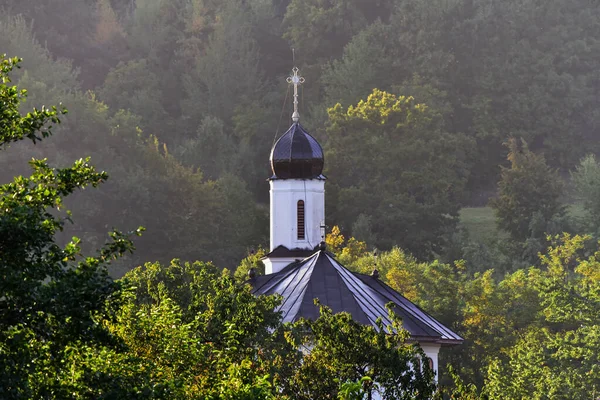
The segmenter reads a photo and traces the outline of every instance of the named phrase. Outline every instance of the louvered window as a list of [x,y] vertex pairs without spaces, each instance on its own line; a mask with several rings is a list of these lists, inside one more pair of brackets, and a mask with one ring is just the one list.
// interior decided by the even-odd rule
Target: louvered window
[[298,240],[305,240],[305,205],[303,200],[299,200],[297,204],[297,236]]

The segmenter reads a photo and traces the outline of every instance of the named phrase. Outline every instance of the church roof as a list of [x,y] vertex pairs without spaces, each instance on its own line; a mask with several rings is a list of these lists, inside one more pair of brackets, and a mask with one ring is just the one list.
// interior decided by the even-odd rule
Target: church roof
[[374,277],[351,272],[342,265],[330,253],[320,250],[302,261],[292,263],[277,273],[256,277],[250,281],[253,287],[253,293],[260,295],[281,294],[283,301],[279,308],[284,322],[292,322],[301,318],[316,319],[319,315],[319,310],[313,299],[318,298],[320,303],[331,308],[334,313],[349,312],[355,321],[377,327],[376,320],[381,316],[384,326],[391,324],[385,305],[391,302],[395,305],[394,312],[402,319],[404,328],[410,333],[412,338],[421,342],[431,342],[443,344],[461,344],[462,338],[388,286]]
[[270,159],[273,175],[271,179],[323,179],[322,172],[324,164],[324,157],[322,148],[315,138],[310,135],[298,122],[294,122],[285,134],[277,141],[272,150]]

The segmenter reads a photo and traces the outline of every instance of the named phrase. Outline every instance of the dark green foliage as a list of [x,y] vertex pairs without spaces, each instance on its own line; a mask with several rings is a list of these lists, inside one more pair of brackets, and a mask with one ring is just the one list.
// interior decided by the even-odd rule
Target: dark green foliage
[[350,229],[359,215],[363,214],[362,220],[370,218],[371,233],[377,237],[376,246],[391,247],[396,243],[422,257],[429,257],[443,249],[445,235],[455,229],[461,196],[468,177],[468,155],[472,148],[472,142],[462,135],[451,135],[443,130],[441,116],[435,111],[409,97],[402,96],[398,97],[376,89],[367,99],[345,110],[340,104],[329,110],[329,122],[326,158],[326,172],[331,180],[336,200],[328,202],[329,212],[334,211],[333,220],[342,222],[344,229]]
[[[142,225],[148,227],[148,235],[137,241],[138,253],[111,265],[111,273],[117,277],[148,258],[166,261],[176,256],[192,259],[210,259],[223,266],[235,264],[244,254],[248,246],[260,244],[265,236],[266,220],[264,211],[259,209],[243,181],[226,173],[232,166],[206,162],[206,156],[215,156],[209,152],[195,153],[186,167],[169,151],[172,147],[165,146],[149,133],[158,131],[163,138],[162,129],[171,123],[162,119],[159,85],[152,83],[160,80],[150,71],[144,76],[146,61],[123,64],[108,76],[105,90],[100,91],[105,101],[130,111],[111,109],[99,102],[93,94],[80,92],[76,83],[77,74],[69,63],[54,61],[48,52],[36,43],[23,19],[4,16],[0,24],[2,46],[16,50],[22,48],[32,59],[24,64],[23,72],[14,75],[19,84],[29,86],[28,101],[37,104],[52,103],[56,98],[70,105],[69,114],[63,120],[54,140],[31,148],[15,145],[10,152],[0,152],[0,180],[5,182],[27,170],[27,160],[34,156],[41,158],[51,156],[59,166],[67,165],[82,154],[91,155],[96,165],[110,171],[113,178],[96,193],[84,192],[75,194],[66,202],[81,225],[67,227],[59,236],[59,243],[67,242],[74,234],[84,239],[84,249],[92,249],[103,244],[105,231],[111,228],[111,221],[119,221],[126,230]],[[199,165],[207,166],[207,175],[197,169]],[[122,94],[118,88],[125,83],[124,90]],[[157,107],[146,107],[150,102]],[[140,127],[147,127],[147,134]],[[215,132],[217,143],[220,136]]]
[[[6,142],[0,152],[0,181],[13,218],[3,217],[1,256],[19,265],[46,265],[55,275],[32,268],[9,268],[2,277],[26,306],[9,318],[28,317],[28,325],[3,330],[3,347],[16,361],[1,373],[31,373],[22,397],[182,398],[178,379],[157,380],[152,357],[142,362],[106,343],[94,313],[103,313],[101,303],[118,286],[105,277],[102,256],[97,268],[78,256],[102,247],[113,223],[131,231],[143,224],[149,231],[135,242],[139,251],[109,265],[116,276],[149,259],[210,259],[220,266],[233,266],[254,246],[266,243],[268,155],[274,134],[288,127],[290,98],[283,109],[286,71],[292,67],[290,44],[307,81],[301,93],[301,121],[324,144],[329,172],[327,222],[382,248],[399,245],[420,256],[440,255],[450,263],[417,267],[419,278],[410,279],[407,269],[386,272],[409,297],[467,335],[470,345],[450,353],[461,375],[483,387],[485,375],[495,397],[592,397],[597,349],[595,324],[580,327],[577,320],[533,319],[539,311],[536,295],[562,307],[561,313],[582,317],[591,297],[575,286],[522,287],[521,282],[540,282],[519,269],[532,264],[543,267],[537,255],[547,244],[546,234],[571,229],[559,201],[560,186],[552,168],[572,170],[575,189],[586,210],[582,231],[598,232],[594,163],[590,157],[576,167],[583,155],[598,153],[598,92],[600,77],[600,7],[590,0],[525,0],[514,2],[483,0],[342,0],[328,1],[306,0],[4,0],[0,6],[0,50],[26,59],[12,75],[18,86],[29,88],[27,104],[18,90],[6,87],[0,128]],[[467,236],[456,233],[456,213],[462,204],[483,206],[494,191],[501,173],[507,179],[506,196],[521,199],[497,207],[512,238]],[[271,395],[275,376],[256,375],[245,359],[218,370],[227,378],[214,385],[215,397],[259,398]],[[418,114],[412,102],[384,123],[345,112],[348,106],[367,100],[374,88],[396,94],[411,95],[429,108]],[[162,344],[193,343],[176,300],[164,301],[155,310],[161,317],[140,313],[140,335],[150,326],[161,326]],[[518,153],[527,168],[498,168],[506,162],[502,144],[509,136],[523,138],[534,152]],[[79,186],[99,184],[106,176],[91,169],[81,155],[91,155],[95,165],[110,172],[111,179],[93,191],[76,191]],[[354,377],[329,385],[356,393],[359,380]],[[72,225],[54,202],[67,194],[64,204],[80,224]],[[60,111],[41,104],[68,104],[69,112],[56,127]],[[240,281],[258,260],[252,255],[237,272]],[[454,396],[476,396],[478,392],[464,385]],[[33,162],[34,177],[13,180],[13,176],[29,176],[31,158],[52,160]],[[452,260],[466,258],[465,272],[458,273]],[[326,110],[339,102],[343,105],[329,120]],[[468,274],[493,267],[495,271],[472,278]],[[32,209],[15,207],[16,201],[31,202]],[[37,307],[47,307],[52,312],[41,315]],[[45,140],[54,124],[54,139]],[[579,380],[577,385],[567,380],[569,374]],[[75,376],[64,365],[75,365]],[[83,240],[69,244],[74,234]],[[114,243],[129,243],[117,235]],[[76,261],[60,258],[71,253]],[[39,334],[42,325],[48,337]]]
[[563,188],[563,184],[557,172],[548,167],[543,156],[534,153],[530,151],[525,141],[512,138],[506,144],[509,150],[508,159],[511,163],[511,167],[503,169],[499,187],[498,197],[490,202],[496,213],[498,226],[508,232],[515,241],[523,241],[529,237],[542,238],[547,229],[536,229],[536,225],[543,224],[563,215],[565,210],[560,201]]
[[147,60],[141,59],[124,63],[120,63],[109,72],[101,88],[98,92],[99,99],[106,103],[116,110],[126,110],[140,117],[140,126],[144,131],[169,140],[165,136],[170,129],[168,116],[162,104],[160,85],[160,78],[149,69]]
[[586,227],[592,232],[597,233],[600,228],[600,165],[594,155],[589,155],[582,159],[580,163],[571,175],[578,199],[582,202],[584,207],[590,218],[586,218]]
[[[130,351],[145,368],[153,366],[152,381],[167,387],[174,386],[180,389],[180,398],[293,399],[336,398],[340,388],[339,383],[368,377],[379,384],[380,390],[389,398],[426,399],[434,389],[432,372],[425,366],[422,372],[411,369],[424,354],[416,345],[406,343],[408,336],[397,322],[395,334],[387,334],[382,326],[378,332],[372,327],[354,323],[348,314],[332,315],[330,310],[322,308],[318,321],[302,321],[292,325],[281,326],[280,314],[273,311],[281,300],[273,296],[254,297],[248,285],[238,284],[228,272],[219,273],[213,265],[200,263],[183,263],[175,259],[170,265],[150,264],[134,269],[123,278],[123,284],[131,289],[128,299],[109,328],[126,343]],[[311,347],[310,354],[302,350]],[[367,392],[371,388],[365,379]]]
[[378,0],[337,0],[326,2],[315,0],[292,0],[287,8],[286,14],[283,21],[284,31],[284,37],[290,41],[293,47],[301,51],[303,61],[310,64],[323,59],[327,60],[338,56],[344,45],[350,41],[352,37],[378,18],[384,18],[388,16],[391,8],[390,2]]
[[[95,187],[107,179],[107,173],[97,171],[85,160],[76,161],[72,166],[60,169],[51,168],[46,160],[33,159],[30,163],[34,173],[29,177],[17,176],[12,183],[0,185],[0,346],[0,397],[5,398],[78,398],[95,393],[89,387],[94,373],[89,358],[100,353],[113,342],[105,328],[99,322],[100,315],[104,315],[106,302],[118,293],[119,287],[108,275],[107,267],[112,259],[132,250],[132,242],[118,230],[110,232],[105,244],[94,256],[83,256],[78,238],[74,238],[64,246],[57,244],[55,237],[70,218],[70,212],[62,213],[63,198],[88,186]],[[52,128],[49,122],[59,124],[59,112],[42,109],[23,115],[17,110],[27,93],[9,85],[8,74],[19,60],[1,58],[0,111],[0,147],[5,148],[11,142],[26,139],[36,142],[51,135]],[[123,396],[130,392],[124,382],[114,381],[107,384],[99,384],[96,392],[113,385]],[[72,373],[77,365],[77,375]]]
[[[153,246],[163,242],[164,262],[176,256],[188,258],[207,257],[221,263],[224,257],[191,251],[196,241],[213,249],[230,238],[191,227],[156,194],[169,181],[181,185],[191,177],[176,179],[169,172],[160,185],[152,185],[154,162],[142,161],[149,135],[160,141],[153,157],[165,156],[164,142],[173,161],[201,171],[204,180],[218,180],[231,173],[247,184],[249,202],[267,204],[268,154],[274,134],[287,128],[291,99],[284,105],[285,75],[292,65],[290,45],[296,50],[296,60],[307,80],[301,92],[301,113],[304,123],[333,155],[340,142],[328,138],[326,109],[340,102],[345,108],[367,98],[374,88],[397,94],[411,95],[437,113],[425,136],[440,174],[453,188],[431,185],[427,191],[432,204],[452,196],[451,204],[483,205],[494,191],[504,157],[502,145],[508,135],[524,138],[536,153],[542,152],[550,166],[569,170],[584,154],[596,151],[598,59],[598,7],[586,0],[576,2],[524,0],[516,4],[486,0],[463,0],[424,2],[419,0],[251,1],[231,0],[123,1],[119,0],[61,1],[8,0],[0,24],[0,45],[6,51],[25,56],[24,73],[16,76],[31,89],[30,99],[36,104],[70,103],[71,114],[62,125],[56,147],[39,146],[37,156],[55,155],[63,166],[78,153],[90,154],[98,165],[111,171],[115,188],[90,208],[90,238],[100,238],[106,225],[101,217],[115,208],[107,199],[123,199],[134,226],[149,218],[172,231],[167,237],[152,239]],[[401,244],[420,254],[439,251],[453,225],[455,205],[438,209],[409,201],[415,197],[406,186],[392,188],[399,195],[373,199],[371,188],[359,185],[350,193],[329,188],[335,211],[330,221],[350,231],[359,214],[371,219],[372,232],[361,232],[379,245]],[[0,159],[7,177],[23,172],[29,153],[17,151]],[[547,231],[555,232],[564,221],[540,214],[531,228],[539,238]],[[398,152],[396,162],[376,167],[389,178],[413,162],[409,155]],[[242,240],[267,229],[260,212],[249,219],[257,223]],[[249,224],[239,213],[226,223],[228,233]],[[338,207],[338,196],[353,197],[368,207]],[[393,207],[387,220],[378,205],[404,203],[406,210]],[[203,201],[191,200],[186,205],[205,204],[205,216],[219,214]],[[524,251],[534,255],[544,244],[531,242]],[[401,238],[414,232],[414,243],[424,243],[423,250]],[[80,88],[93,88],[107,109],[91,94],[80,92]],[[173,186],[164,191],[177,197],[186,191]],[[175,237],[184,253],[169,252]],[[204,187],[193,196],[208,198],[211,189]],[[244,253],[238,251],[225,261],[235,263]],[[156,259],[147,246],[140,246],[140,253]],[[450,216],[447,222],[434,217],[440,212]],[[259,243],[234,243],[240,249]],[[458,176],[467,183],[454,184],[452,176]],[[395,224],[401,219],[407,223],[400,230]],[[155,225],[149,225],[148,235],[154,235]],[[448,138],[462,144],[449,146]]]
[[299,344],[310,349],[310,353],[305,355],[302,362],[294,372],[293,376],[283,384],[283,392],[295,399],[335,398],[341,382],[362,382],[364,391],[369,397],[374,393],[380,393],[384,399],[430,399],[436,387],[432,384],[433,372],[425,362],[422,369],[415,369],[410,365],[420,365],[419,359],[425,359],[425,355],[419,347],[407,344],[408,336],[407,332],[401,328],[401,322],[390,311],[390,317],[395,320],[394,326],[386,327],[380,322],[378,329],[354,322],[348,313],[332,314],[331,310],[321,306],[321,316],[315,321],[302,320],[297,323]]
[[[538,255],[537,267],[523,268],[495,279],[493,270],[489,269],[482,273],[471,274],[466,271],[464,261],[451,265],[438,262],[422,263],[398,249],[380,253],[377,265],[381,279],[465,338],[465,344],[440,351],[440,366],[450,362],[454,367],[440,373],[440,383],[445,387],[442,392],[456,399],[474,399],[571,398],[580,399],[593,398],[600,384],[598,370],[600,306],[600,244],[590,242],[590,237],[564,234],[546,238],[550,246]],[[347,258],[351,267],[362,273],[371,271],[374,264],[373,254],[364,252],[359,257]],[[347,247],[341,250],[342,256],[349,251],[350,241]]]

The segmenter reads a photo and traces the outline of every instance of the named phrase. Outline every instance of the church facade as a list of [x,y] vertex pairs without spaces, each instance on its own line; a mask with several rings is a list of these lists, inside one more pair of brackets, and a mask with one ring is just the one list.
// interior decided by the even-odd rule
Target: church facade
[[256,295],[280,294],[284,300],[279,308],[284,322],[293,322],[301,318],[317,319],[320,311],[313,300],[318,297],[320,303],[329,307],[334,313],[349,312],[355,321],[374,326],[377,330],[376,320],[381,317],[385,326],[390,324],[386,304],[393,303],[395,313],[402,319],[404,328],[410,333],[411,339],[418,342],[426,354],[437,376],[438,366],[438,355],[441,347],[462,344],[462,338],[380,280],[376,271],[371,275],[358,274],[347,269],[336,260],[334,255],[328,252],[323,242],[325,234],[325,187],[326,177],[322,174],[324,166],[324,155],[320,144],[300,124],[297,103],[298,85],[303,82],[295,67],[288,82],[294,85],[294,110],[292,126],[278,140],[272,148],[270,159],[272,174],[270,180],[270,252],[264,259],[265,275],[254,277],[250,282]]

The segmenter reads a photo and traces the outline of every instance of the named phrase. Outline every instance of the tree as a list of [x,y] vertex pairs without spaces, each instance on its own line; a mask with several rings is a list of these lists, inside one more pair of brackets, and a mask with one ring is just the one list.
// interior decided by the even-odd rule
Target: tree
[[523,329],[517,341],[505,351],[506,356],[497,356],[489,366],[486,390],[492,398],[549,398],[588,399],[597,395],[600,384],[600,278],[600,253],[596,247],[592,255],[585,257],[585,243],[590,237],[564,235],[551,238],[552,245],[541,259],[543,269],[533,283],[539,297],[541,325],[533,324]]
[[185,263],[175,259],[169,266],[148,263],[129,272],[121,282],[130,290],[126,301],[114,320],[108,322],[111,332],[121,338],[144,369],[153,369],[152,381],[160,386],[181,388],[181,398],[188,398],[289,399],[336,397],[344,387],[340,382],[363,381],[367,392],[380,391],[388,398],[428,398],[434,389],[433,374],[426,362],[422,371],[412,368],[426,355],[415,345],[407,342],[408,336],[397,320],[393,332],[382,326],[377,329],[354,322],[349,314],[332,315],[330,310],[323,308],[317,321],[302,321],[289,325],[281,325],[281,315],[274,308],[281,302],[277,296],[254,296],[249,285],[241,284],[227,271],[220,272],[212,265],[204,263]]
[[564,207],[560,201],[560,197],[562,194],[563,184],[557,172],[548,167],[543,156],[531,152],[524,140],[519,141],[515,138],[511,138],[505,143],[509,150],[508,157],[512,167],[502,169],[502,176],[498,186],[498,197],[490,202],[496,213],[498,227],[508,232],[514,240],[522,242],[532,235],[531,225],[536,215],[547,222],[564,214]]
[[174,259],[169,265],[163,266],[158,263],[148,263],[131,271],[121,281],[130,291],[126,301],[114,320],[109,322],[110,330],[122,340],[141,365],[152,370],[152,380],[155,385],[180,388],[178,398],[187,399],[199,398],[216,399],[274,399],[274,389],[278,374],[284,372],[283,360],[291,366],[297,355],[296,349],[289,346],[283,338],[283,328],[280,323],[280,315],[273,310],[280,303],[276,296],[257,297],[252,294],[248,285],[239,285],[227,271],[220,272],[213,265],[199,262],[189,264]]
[[[107,179],[107,173],[95,171],[88,159],[76,161],[71,167],[60,169],[51,168],[46,160],[33,159],[30,163],[34,174],[29,177],[17,176],[12,183],[0,185],[0,317],[0,393],[3,398],[80,397],[86,395],[96,396],[113,384],[114,393],[125,395],[132,392],[125,382],[112,381],[108,386],[93,380],[107,372],[98,366],[98,357],[105,355],[114,344],[99,319],[106,312],[105,303],[118,294],[120,286],[108,276],[107,267],[111,260],[133,249],[131,241],[119,231],[111,231],[105,245],[93,256],[84,257],[81,253],[80,240],[75,237],[63,247],[58,245],[55,237],[69,219],[70,213],[60,213],[64,198],[77,190],[90,186],[95,187]],[[19,59],[2,59],[0,66],[0,147],[6,148],[9,143],[24,140],[38,142],[52,135],[52,124],[60,124],[60,117],[66,110],[59,111],[55,107],[36,109],[22,116],[18,109],[28,92],[9,85],[9,73],[18,65]]]
[[456,226],[460,202],[468,176],[468,156],[472,143],[462,135],[452,135],[444,131],[441,114],[410,97],[398,96],[375,89],[367,99],[345,109],[339,104],[329,110],[326,149],[326,173],[332,182],[329,190],[333,222],[346,230],[353,226],[356,216],[367,211],[371,218],[372,234],[377,240],[373,245],[390,248],[396,244],[421,257],[430,257],[443,248],[446,234]]
[[326,96],[326,106],[334,105],[338,102],[346,106],[354,104],[372,92],[373,88],[388,89],[397,81],[393,62],[394,48],[388,44],[388,40],[394,40],[390,27],[380,22],[376,22],[358,33],[344,48],[343,56],[328,63],[323,72],[322,80]]
[[183,164],[199,167],[209,179],[217,179],[234,166],[232,160],[238,160],[240,155],[235,152],[233,141],[224,133],[224,123],[218,118],[207,116],[202,121],[197,131],[196,137],[188,140],[176,148],[175,152]]
[[589,155],[582,159],[571,176],[578,198],[582,201],[585,208],[591,218],[589,226],[595,232],[600,226],[600,165],[594,155]]
[[304,60],[310,60],[309,64],[321,60],[339,56],[345,44],[349,42],[351,38],[369,24],[379,18],[384,18],[388,15],[390,6],[387,1],[348,0],[337,0],[326,2],[315,0],[292,0],[287,8],[283,24],[285,28],[284,37],[290,41],[293,47],[300,51]]
[[146,132],[154,135],[165,141],[174,139],[170,133],[171,120],[161,103],[164,96],[160,89],[160,80],[154,73],[145,59],[131,61],[127,63],[120,63],[109,71],[103,84],[97,93],[100,99],[116,110],[127,110],[140,117],[140,127]]
[[[31,29],[22,18],[11,18],[3,15],[0,19],[0,46],[15,50],[22,48],[32,59],[24,62],[22,69],[13,74],[17,84],[28,88],[28,102],[35,104],[69,103],[69,114],[65,116],[52,141],[44,141],[33,148],[17,145],[0,154],[0,182],[8,182],[15,175],[25,174],[29,169],[27,162],[33,156],[39,158],[52,157],[57,166],[65,166],[82,154],[90,155],[99,169],[110,170],[112,179],[94,191],[75,192],[65,203],[79,223],[75,225],[67,224],[58,237],[59,242],[66,242],[73,236],[81,237],[84,251],[92,251],[103,244],[106,231],[112,227],[110,221],[117,221],[127,231],[142,225],[147,227],[146,235],[136,240],[136,252],[110,265],[111,274],[116,277],[149,259],[166,262],[173,258],[213,260],[220,265],[234,265],[246,254],[248,246],[261,244],[267,228],[265,213],[252,199],[248,184],[240,179],[243,175],[233,170],[238,177],[224,174],[218,168],[218,177],[211,181],[196,164],[186,165],[177,157],[176,146],[166,145],[155,136],[142,131],[147,113],[136,115],[130,111],[116,110],[98,100],[93,92],[81,92],[77,79],[77,70],[69,62],[53,59],[51,54],[34,39]],[[156,92],[152,93],[143,90],[152,74],[141,67],[150,63],[131,62],[114,71],[101,93],[112,98],[113,105],[137,110],[134,98],[146,101],[145,97],[156,97]],[[134,97],[120,98],[118,89],[120,85]],[[208,130],[217,134],[214,124],[208,124]],[[204,158],[202,165],[211,165]]]
[[[302,348],[310,349],[304,356],[301,364],[297,366],[291,377],[283,382],[283,392],[297,399],[336,398],[340,387],[340,382],[361,382],[365,393],[370,397],[377,392],[385,399],[426,399],[431,397],[435,389],[433,372],[427,363],[421,361],[427,358],[418,345],[408,343],[409,333],[401,327],[401,322],[390,309],[390,317],[395,321],[393,326],[385,327],[380,320],[377,328],[360,324],[352,320],[351,314],[346,313],[332,314],[330,309],[320,306],[320,318],[314,321],[302,320],[296,323],[297,333],[297,344]],[[414,368],[415,365],[421,365],[421,368]]]

